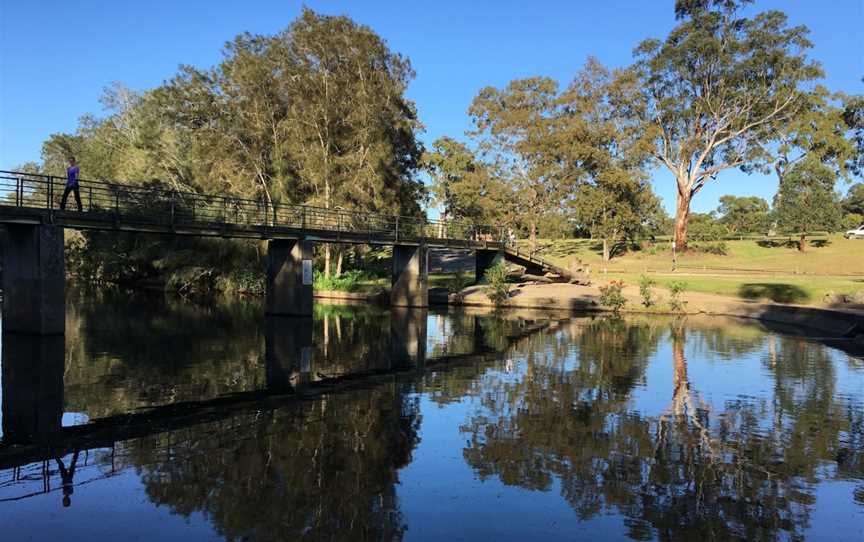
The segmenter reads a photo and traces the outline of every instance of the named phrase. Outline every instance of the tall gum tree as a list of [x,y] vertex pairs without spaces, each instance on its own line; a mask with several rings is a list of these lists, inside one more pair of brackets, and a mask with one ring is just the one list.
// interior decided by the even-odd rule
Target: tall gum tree
[[652,39],[642,42],[635,51],[647,105],[644,119],[655,140],[655,157],[676,179],[677,197],[674,235],[679,249],[686,250],[691,200],[705,184],[726,169],[754,167],[765,160],[764,145],[773,140],[775,131],[797,116],[803,85],[821,76],[821,68],[807,58],[806,52],[813,44],[807,39],[808,29],[803,26],[789,26],[786,15],[779,11],[762,12],[750,18],[742,16],[741,9],[753,0],[676,0],[675,11],[678,24],[663,41]]

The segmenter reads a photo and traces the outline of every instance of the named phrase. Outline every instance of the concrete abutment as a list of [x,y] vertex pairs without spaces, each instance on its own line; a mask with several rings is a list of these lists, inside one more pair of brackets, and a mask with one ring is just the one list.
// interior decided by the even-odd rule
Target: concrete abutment
[[3,330],[9,332],[41,335],[60,334],[65,333],[65,287],[64,232],[63,228],[51,225],[29,225],[9,224],[3,237]]
[[407,245],[394,245],[392,258],[391,305],[399,307],[428,307],[428,247],[424,245],[415,246]]
[[270,240],[268,244],[266,279],[266,314],[276,316],[311,316],[313,309],[313,246],[311,242],[303,240]]

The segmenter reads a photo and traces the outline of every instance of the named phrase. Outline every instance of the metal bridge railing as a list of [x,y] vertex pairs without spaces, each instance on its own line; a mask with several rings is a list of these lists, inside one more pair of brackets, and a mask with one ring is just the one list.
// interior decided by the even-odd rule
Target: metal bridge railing
[[[246,227],[282,227],[366,235],[379,241],[399,242],[418,241],[426,239],[444,240],[506,242],[503,228],[451,220],[444,221],[413,217],[393,216],[303,205],[275,203],[265,201],[170,190],[160,185],[132,186],[118,183],[79,179],[79,190],[84,212],[107,215],[119,219],[166,226],[198,225],[209,226],[227,225]],[[0,205],[58,211],[67,180],[62,177],[0,170]],[[66,203],[66,210],[77,211],[74,195],[70,194]]]

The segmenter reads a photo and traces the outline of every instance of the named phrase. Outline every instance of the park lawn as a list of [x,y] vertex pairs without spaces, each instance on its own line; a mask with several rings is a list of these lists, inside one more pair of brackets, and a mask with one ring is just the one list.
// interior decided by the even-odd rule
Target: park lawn
[[[727,248],[727,255],[717,255],[696,250],[683,254],[678,254],[678,268],[689,272],[726,270],[763,271],[779,275],[811,274],[832,276],[855,275],[864,275],[864,240],[845,240],[840,234],[817,238],[808,243],[807,252],[801,253],[793,246],[763,246],[754,240],[738,240],[724,241]],[[543,247],[537,255],[563,266],[569,266],[571,260],[576,257],[595,271],[603,269],[602,246],[598,241],[581,239],[562,240],[539,240],[538,246]],[[631,251],[612,259],[606,266],[609,272],[630,273],[650,271],[670,271],[672,264],[671,250],[668,243],[658,243],[653,248],[648,246],[645,250]],[[520,247],[528,248],[527,242],[520,242]],[[782,241],[790,238],[777,238]]]
[[[722,295],[742,299],[768,300],[784,303],[819,305],[830,304],[832,296],[840,294],[848,295],[864,293],[864,277],[848,277],[758,276],[689,274],[679,273],[647,273],[659,286],[668,288],[671,283],[680,282],[685,284],[685,291]],[[641,273],[598,273],[592,277],[597,282],[601,283],[615,279],[619,279],[630,285],[638,285]]]

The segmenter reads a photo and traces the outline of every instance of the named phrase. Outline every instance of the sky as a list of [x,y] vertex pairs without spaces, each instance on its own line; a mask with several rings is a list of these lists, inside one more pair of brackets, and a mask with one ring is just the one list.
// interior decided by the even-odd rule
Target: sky
[[[391,50],[409,57],[417,75],[407,92],[417,105],[425,131],[420,137],[427,145],[444,134],[462,139],[470,124],[466,111],[473,97],[485,86],[503,87],[513,79],[537,75],[553,77],[566,86],[590,55],[610,67],[620,67],[632,62],[632,49],[646,37],[664,37],[674,25],[673,0],[493,1],[347,1],[319,0],[170,1],[124,2],[100,0],[58,1],[34,0],[0,0],[0,169],[8,169],[28,161],[39,161],[42,142],[52,133],[74,131],[82,114],[103,114],[98,99],[104,88],[116,80],[136,90],[150,89],[173,77],[181,63],[203,68],[219,63],[223,44],[239,33],[274,34],[289,25],[305,5],[324,14],[347,15],[383,36]],[[822,63],[827,75],[823,83],[833,90],[864,94],[864,0],[758,0],[749,12],[780,8],[789,15],[791,24],[804,24],[811,29],[812,57]],[[714,210],[723,194],[758,195],[770,201],[778,184],[773,177],[726,170],[693,200],[694,212]],[[668,211],[674,210],[674,180],[668,172],[658,169],[652,173],[652,183]]]

